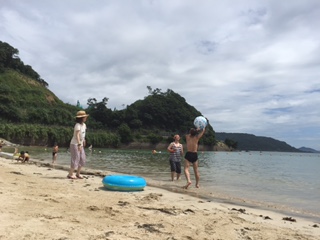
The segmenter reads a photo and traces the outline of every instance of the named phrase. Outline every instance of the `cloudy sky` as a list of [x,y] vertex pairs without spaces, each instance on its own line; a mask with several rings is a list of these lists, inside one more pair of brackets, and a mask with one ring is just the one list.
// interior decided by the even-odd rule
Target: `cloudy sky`
[[108,107],[120,109],[148,95],[147,86],[164,90],[171,89],[185,98],[187,102],[208,118],[215,131],[219,132],[246,133],[274,138],[285,142],[294,147],[306,146],[320,151],[320,0],[223,0],[158,0],[66,0],[62,1],[48,0],[0,0],[0,41],[6,42],[19,50],[19,57],[24,63],[32,66],[49,85],[49,89],[66,103],[76,104],[77,100],[86,108],[87,99],[93,97],[100,101],[105,97],[109,98]]

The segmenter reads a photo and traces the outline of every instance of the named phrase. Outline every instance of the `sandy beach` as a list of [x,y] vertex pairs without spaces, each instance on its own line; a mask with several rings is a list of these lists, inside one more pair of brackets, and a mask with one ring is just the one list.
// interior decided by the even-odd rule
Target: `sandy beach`
[[313,240],[320,239],[320,224],[311,220],[283,215],[275,212],[204,200],[199,198],[150,186],[145,187],[144,191],[134,192],[127,192],[107,191],[102,184],[102,177],[110,172],[84,175],[84,179],[71,180],[66,178],[67,170],[42,165],[37,161],[27,164],[18,163],[11,159],[0,157],[0,239],[53,239],[58,240],[81,239],[95,240],[102,239],[157,239],[184,240],[214,239],[218,240],[241,239],[286,239]]

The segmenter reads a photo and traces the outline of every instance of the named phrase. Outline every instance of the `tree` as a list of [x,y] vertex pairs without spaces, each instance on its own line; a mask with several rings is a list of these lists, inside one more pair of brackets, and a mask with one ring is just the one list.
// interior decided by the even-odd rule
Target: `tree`
[[157,88],[153,90],[152,89],[150,86],[147,86],[147,88],[150,96],[151,95],[160,95],[158,94],[162,95],[160,94],[166,94],[162,92],[161,89]]
[[102,99],[102,102],[106,107],[109,99],[110,98],[105,97]]
[[89,98],[87,101],[87,106],[88,104],[89,108],[94,108],[97,103],[97,102],[96,98]]
[[107,108],[107,103],[109,99],[110,98],[104,97],[101,102],[97,102],[96,98],[89,98],[87,101],[88,108],[88,112],[90,115],[92,117],[98,122],[102,123],[105,126],[110,126],[112,123],[112,110]]
[[153,144],[157,144],[161,142],[163,139],[163,137],[159,135],[152,133],[148,135],[148,137],[149,141]]
[[150,96],[152,94],[152,90],[151,86],[147,86],[147,88]]
[[124,123],[120,125],[118,129],[118,133],[120,137],[120,141],[123,143],[128,143],[132,141],[133,139],[132,135],[131,130],[127,124]]
[[0,72],[4,72],[5,68],[13,69],[37,81],[44,87],[48,87],[48,83],[41,79],[39,74],[35,71],[34,71],[30,65],[25,65],[20,59],[18,56],[19,52],[18,49],[14,48],[7,43],[0,41]]
[[13,58],[14,59],[19,59],[18,55],[19,53],[18,49],[14,48],[7,43],[5,42],[0,41],[0,63],[3,64],[3,67],[8,68],[12,67]]
[[226,138],[224,142],[229,148],[237,149],[238,142],[235,141],[231,139]]

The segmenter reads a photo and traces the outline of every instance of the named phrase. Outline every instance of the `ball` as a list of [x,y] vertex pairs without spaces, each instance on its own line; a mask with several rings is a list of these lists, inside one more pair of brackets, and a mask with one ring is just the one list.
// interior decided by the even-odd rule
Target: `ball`
[[194,121],[194,125],[196,128],[203,129],[207,126],[207,122],[206,118],[202,116],[197,116],[199,117],[196,117]]

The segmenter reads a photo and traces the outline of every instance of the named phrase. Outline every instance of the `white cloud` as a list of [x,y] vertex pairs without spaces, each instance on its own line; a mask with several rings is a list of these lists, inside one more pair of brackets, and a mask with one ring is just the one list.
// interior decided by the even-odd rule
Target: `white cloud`
[[105,97],[109,98],[108,107],[121,109],[123,105],[128,105],[148,94],[146,86],[164,90],[172,89],[186,99],[188,103],[196,108],[208,117],[215,130],[219,132],[243,132],[272,137],[284,141],[295,147],[307,146],[320,150],[319,105],[320,47],[319,42],[320,2],[316,0],[270,1],[245,0],[241,1],[194,1],[190,0],[172,1],[98,1],[70,0],[66,1],[36,0],[22,1],[16,0],[0,1],[0,40],[7,42],[20,51],[20,57],[24,63],[32,66],[49,85],[49,89],[65,102],[76,104],[78,99],[83,106],[91,96],[99,100]]

